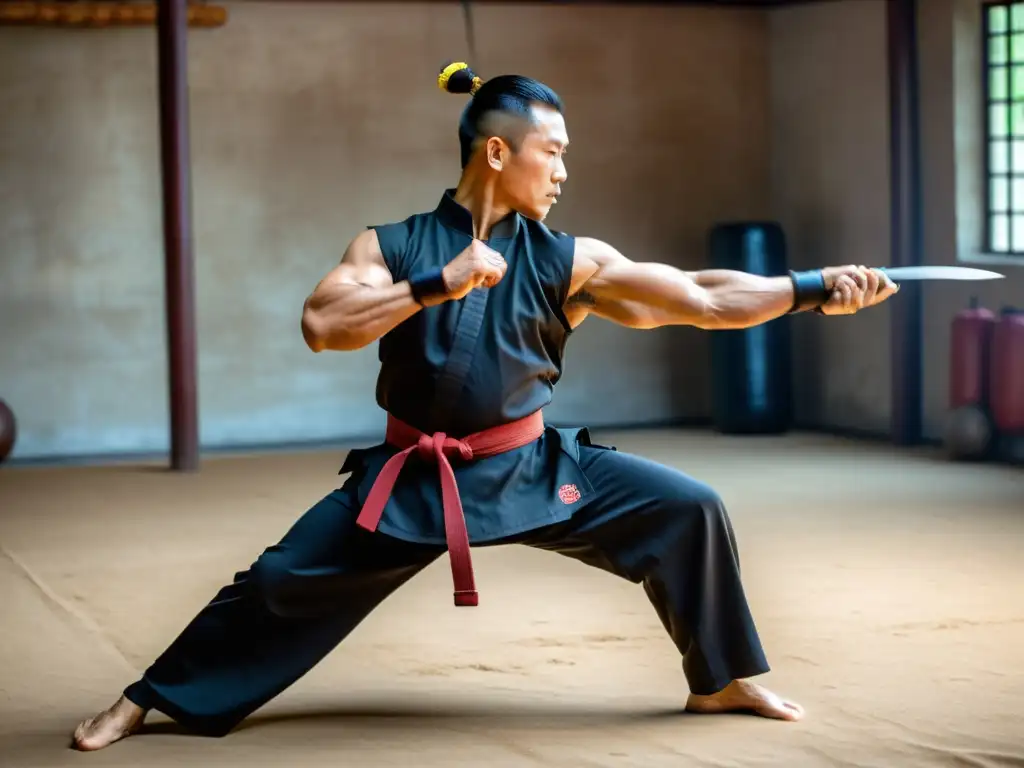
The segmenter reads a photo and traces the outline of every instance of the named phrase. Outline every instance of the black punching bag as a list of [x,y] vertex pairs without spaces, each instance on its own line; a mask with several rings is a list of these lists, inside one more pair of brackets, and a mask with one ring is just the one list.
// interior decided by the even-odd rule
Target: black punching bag
[[[724,433],[743,434],[777,434],[787,431],[791,424],[791,370],[789,316],[785,316],[759,326],[740,330],[711,331],[713,391],[712,396],[714,429]],[[762,276],[784,276],[788,274],[785,237],[780,225],[773,223],[739,222],[718,225],[712,229],[709,237],[710,269],[735,270]]]

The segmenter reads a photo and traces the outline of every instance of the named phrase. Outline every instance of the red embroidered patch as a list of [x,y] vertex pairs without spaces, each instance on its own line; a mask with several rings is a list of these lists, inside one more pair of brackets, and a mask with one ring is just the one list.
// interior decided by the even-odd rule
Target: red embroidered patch
[[559,491],[559,497],[564,504],[571,504],[577,501],[581,498],[581,494],[574,484],[562,485]]

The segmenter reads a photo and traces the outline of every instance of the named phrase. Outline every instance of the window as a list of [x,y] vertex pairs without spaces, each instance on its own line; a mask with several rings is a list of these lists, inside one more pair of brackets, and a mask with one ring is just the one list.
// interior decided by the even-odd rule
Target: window
[[983,23],[986,157],[985,161],[986,217],[985,236],[987,249],[990,253],[1024,257],[1024,0],[985,3]]

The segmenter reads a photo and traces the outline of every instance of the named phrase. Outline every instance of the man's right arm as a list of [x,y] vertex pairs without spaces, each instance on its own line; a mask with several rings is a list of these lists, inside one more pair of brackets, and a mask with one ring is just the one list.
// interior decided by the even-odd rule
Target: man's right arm
[[325,350],[348,351],[362,348],[377,340],[421,309],[464,297],[476,287],[492,288],[503,278],[507,267],[502,256],[476,239],[439,271],[412,276],[419,298],[414,295],[413,285],[406,279],[396,284],[383,258],[376,232],[368,229],[353,240],[338,266],[325,276],[305,303],[302,320],[303,337],[311,350],[318,352]]
[[414,298],[408,281],[395,282],[383,258],[376,232],[371,229],[359,234],[348,247],[340,263],[321,280],[304,304],[301,323],[303,338],[313,352],[357,350],[374,342],[422,308]]

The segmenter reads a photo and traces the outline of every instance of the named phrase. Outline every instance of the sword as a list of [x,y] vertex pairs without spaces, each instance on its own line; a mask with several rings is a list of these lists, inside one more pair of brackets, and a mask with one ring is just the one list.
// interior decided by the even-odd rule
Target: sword
[[937,280],[972,281],[1001,279],[1006,277],[999,273],[987,270],[960,266],[911,266],[907,267],[883,267],[874,269],[887,275],[893,282]]

